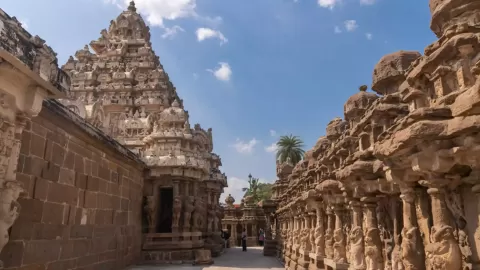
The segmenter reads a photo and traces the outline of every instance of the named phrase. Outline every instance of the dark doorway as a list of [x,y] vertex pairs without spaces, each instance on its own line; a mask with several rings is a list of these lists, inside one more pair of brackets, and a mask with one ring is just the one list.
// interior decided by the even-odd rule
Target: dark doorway
[[157,233],[172,233],[172,219],[173,197],[173,188],[159,188],[158,214],[157,212],[158,218],[157,227],[156,229]]

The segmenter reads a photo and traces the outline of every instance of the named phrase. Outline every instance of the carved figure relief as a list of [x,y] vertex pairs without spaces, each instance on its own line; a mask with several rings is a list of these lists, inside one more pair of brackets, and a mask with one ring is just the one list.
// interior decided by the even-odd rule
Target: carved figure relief
[[[172,227],[179,227],[181,214],[182,214],[182,201],[180,196],[176,196],[174,197],[173,206],[173,217],[172,221],[173,221]],[[188,223],[188,220],[187,221]]]
[[154,228],[156,224],[155,223],[155,214],[156,210],[155,201],[153,196],[146,196],[146,203],[144,207],[144,211],[146,215],[148,223],[149,228]]
[[184,205],[185,205],[184,210],[184,222],[183,226],[188,229],[191,225],[191,215],[194,209],[194,198],[193,196],[189,196],[185,198]]

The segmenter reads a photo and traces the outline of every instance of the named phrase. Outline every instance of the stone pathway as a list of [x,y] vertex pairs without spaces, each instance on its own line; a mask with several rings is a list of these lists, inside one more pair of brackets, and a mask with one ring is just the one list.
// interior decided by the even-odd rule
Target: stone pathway
[[214,264],[209,266],[174,265],[158,266],[136,266],[128,269],[131,270],[203,270],[239,270],[243,269],[254,270],[264,270],[268,269],[275,270],[284,270],[284,267],[277,261],[275,257],[265,257],[262,253],[262,247],[249,247],[247,252],[242,252],[240,248],[230,248],[223,254],[220,257],[214,258]]

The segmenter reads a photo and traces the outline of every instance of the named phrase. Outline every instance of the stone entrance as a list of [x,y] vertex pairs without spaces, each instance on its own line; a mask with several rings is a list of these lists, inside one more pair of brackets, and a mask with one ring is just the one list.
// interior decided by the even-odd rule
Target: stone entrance
[[156,233],[172,233],[172,218],[173,214],[172,210],[173,204],[173,188],[160,188],[159,191],[158,206],[159,204],[158,211],[158,221],[156,225]]

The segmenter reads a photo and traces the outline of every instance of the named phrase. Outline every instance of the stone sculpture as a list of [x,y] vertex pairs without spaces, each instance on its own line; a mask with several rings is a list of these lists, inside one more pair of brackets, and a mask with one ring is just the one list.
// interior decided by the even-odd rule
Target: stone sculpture
[[[179,227],[181,214],[182,214],[182,200],[180,196],[176,196],[174,197],[173,208],[173,219],[172,226],[175,227]],[[186,220],[187,223],[190,220]]]

